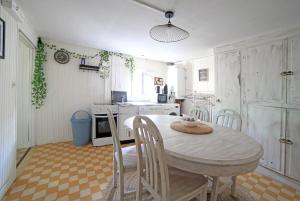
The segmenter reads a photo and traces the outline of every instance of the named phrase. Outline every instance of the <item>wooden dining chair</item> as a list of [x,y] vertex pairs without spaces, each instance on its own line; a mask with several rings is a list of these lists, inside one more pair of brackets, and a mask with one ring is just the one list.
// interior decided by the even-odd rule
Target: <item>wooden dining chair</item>
[[123,147],[122,149],[120,142],[114,117],[112,112],[109,108],[107,111],[113,142],[113,183],[114,187],[118,189],[118,194],[119,198],[118,199],[119,201],[123,201],[124,199],[124,195],[133,193],[135,192],[124,192],[124,173],[128,171],[136,171],[137,167],[137,156],[136,147],[135,145],[131,146]]
[[240,114],[233,110],[227,109],[223,109],[216,113],[215,120],[215,124],[224,127],[231,128],[236,130],[241,131],[241,128],[242,122]]
[[[206,201],[207,197],[207,179],[202,175],[190,173],[174,168],[168,167],[165,154],[162,136],[154,123],[147,116],[138,116],[134,118],[133,127],[137,152],[138,162],[137,169],[138,179],[136,197],[136,201],[140,201],[143,200],[144,191],[148,192],[153,200],[166,201],[183,201],[195,198],[198,200]],[[143,143],[143,148],[144,156],[142,153],[142,145]]]
[[[230,128],[236,130],[241,131],[241,128],[242,122],[240,114],[233,110],[227,109],[223,109],[216,113],[215,120],[215,124],[223,127]],[[221,182],[224,184],[231,185],[231,192],[234,197],[235,193],[237,176],[232,176],[230,182],[227,181],[229,180],[225,178],[221,179]],[[219,188],[218,194],[225,190],[225,186],[227,185],[223,185],[223,187]]]
[[208,122],[209,118],[209,111],[203,106],[198,106],[194,108],[190,111],[190,116],[195,118],[197,120],[204,121]]

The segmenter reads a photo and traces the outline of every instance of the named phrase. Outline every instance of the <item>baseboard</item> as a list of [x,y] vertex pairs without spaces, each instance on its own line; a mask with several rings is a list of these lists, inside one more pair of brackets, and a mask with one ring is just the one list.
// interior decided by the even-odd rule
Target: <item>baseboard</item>
[[280,174],[276,172],[261,166],[258,166],[257,170],[256,168],[256,172],[263,175],[268,176],[277,181],[294,188],[300,191],[300,182]]
[[13,183],[14,181],[14,177],[13,177],[9,179],[8,179],[6,183],[1,187],[0,192],[0,200],[4,199],[4,196],[5,194]]

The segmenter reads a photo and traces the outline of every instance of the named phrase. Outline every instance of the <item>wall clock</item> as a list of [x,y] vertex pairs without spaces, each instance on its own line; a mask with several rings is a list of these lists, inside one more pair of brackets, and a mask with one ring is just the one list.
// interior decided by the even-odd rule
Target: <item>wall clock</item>
[[70,58],[68,53],[62,50],[59,50],[54,53],[54,57],[55,61],[61,64],[67,64],[69,62]]

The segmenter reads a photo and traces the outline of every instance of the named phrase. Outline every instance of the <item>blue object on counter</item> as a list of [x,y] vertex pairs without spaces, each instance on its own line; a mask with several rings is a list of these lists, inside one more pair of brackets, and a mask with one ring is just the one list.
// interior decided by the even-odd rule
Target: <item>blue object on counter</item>
[[77,146],[80,146],[85,145],[89,143],[91,138],[91,130],[92,118],[90,114],[88,112],[84,111],[81,110],[74,113],[73,114],[71,118],[72,129],[73,133],[73,144]]

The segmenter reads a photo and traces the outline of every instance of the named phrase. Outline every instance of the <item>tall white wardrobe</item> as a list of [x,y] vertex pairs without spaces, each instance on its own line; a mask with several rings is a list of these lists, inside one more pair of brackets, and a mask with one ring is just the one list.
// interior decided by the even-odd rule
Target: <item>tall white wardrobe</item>
[[300,181],[300,29],[281,33],[263,36],[246,41],[221,47],[215,49],[216,65],[216,110],[224,108],[231,108],[241,113],[243,121],[243,131],[257,140],[264,147],[264,155],[260,162],[261,165],[293,179]]

